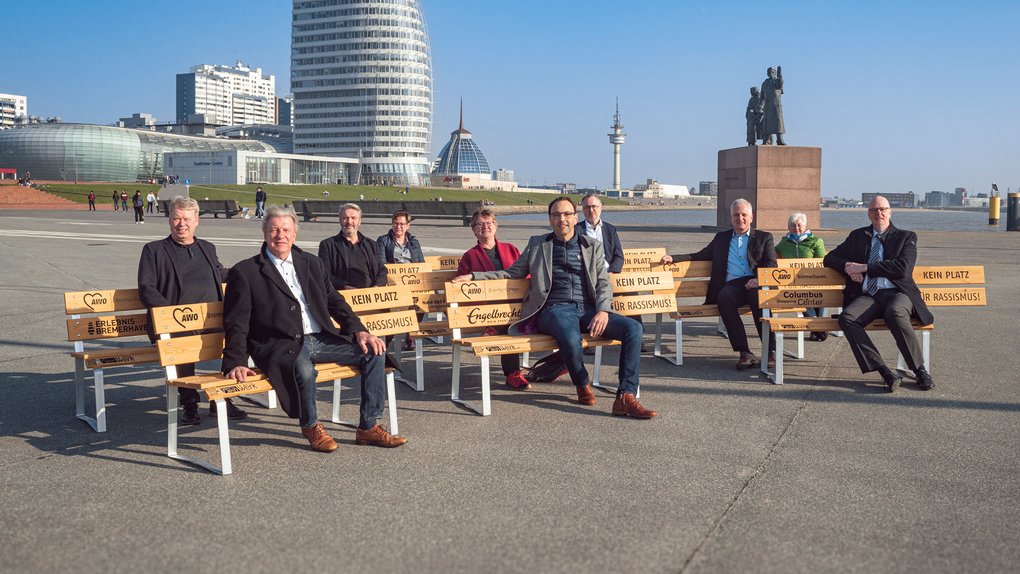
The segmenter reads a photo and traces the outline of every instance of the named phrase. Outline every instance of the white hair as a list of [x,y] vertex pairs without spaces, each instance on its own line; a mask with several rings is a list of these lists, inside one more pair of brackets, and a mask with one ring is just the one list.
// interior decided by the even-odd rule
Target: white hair
[[299,230],[298,219],[295,210],[289,206],[271,205],[266,207],[264,218],[262,224],[262,230],[264,234],[269,228],[269,223],[273,218],[280,217],[290,217],[293,222],[295,231]]
[[805,227],[807,227],[807,216],[802,212],[795,212],[789,216],[788,221],[788,226],[793,224],[798,221],[802,221]]
[[753,208],[750,202],[746,199],[742,198],[738,198],[732,202],[730,207],[731,215],[735,211],[738,206],[746,206],[748,209],[753,211]]

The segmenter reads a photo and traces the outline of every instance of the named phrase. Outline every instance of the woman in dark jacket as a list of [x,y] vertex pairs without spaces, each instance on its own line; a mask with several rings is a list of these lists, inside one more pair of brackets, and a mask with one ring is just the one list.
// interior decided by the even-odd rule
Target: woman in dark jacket
[[386,234],[376,240],[379,247],[379,256],[382,264],[395,263],[411,263],[424,262],[423,252],[420,244],[416,238],[408,232],[410,227],[411,217],[407,211],[399,210],[392,215],[392,229]]
[[136,224],[144,223],[144,199],[141,194],[140,190],[137,189],[132,199],[132,204],[134,208],[134,215]]

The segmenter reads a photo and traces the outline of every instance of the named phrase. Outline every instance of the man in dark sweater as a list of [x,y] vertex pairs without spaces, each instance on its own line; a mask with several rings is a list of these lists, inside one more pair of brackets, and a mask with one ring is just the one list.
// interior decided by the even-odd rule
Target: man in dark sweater
[[[179,195],[171,201],[169,207],[170,235],[166,238],[146,244],[143,248],[139,263],[137,280],[140,300],[149,308],[192,303],[223,301],[222,285],[227,273],[218,259],[215,247],[212,243],[196,238],[195,233],[200,220],[198,203],[193,199]],[[184,425],[194,425],[200,422],[198,413],[199,393],[195,390],[178,387],[179,398],[183,411],[180,423]],[[227,411],[229,419],[244,419],[247,414],[227,399]],[[185,377],[194,375],[194,364],[178,365],[178,376]],[[214,405],[210,404],[210,416],[216,416]],[[155,340],[155,334],[149,328],[150,339]]]
[[323,262],[328,276],[337,290],[364,288],[382,286],[386,286],[386,271],[379,255],[378,243],[366,237],[360,232],[361,218],[361,208],[355,203],[347,203],[340,207],[339,214],[341,229],[337,235],[321,240],[317,255]]

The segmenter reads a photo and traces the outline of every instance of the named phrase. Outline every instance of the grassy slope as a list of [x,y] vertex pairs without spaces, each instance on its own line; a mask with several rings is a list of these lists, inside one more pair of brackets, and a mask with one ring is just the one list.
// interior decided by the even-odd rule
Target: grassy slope
[[[441,188],[411,188],[405,196],[403,187],[368,186],[312,185],[307,186],[266,184],[262,186],[267,195],[269,203],[289,203],[294,200],[309,199],[323,199],[322,192],[329,191],[329,200],[359,200],[360,195],[364,195],[366,200],[398,200],[421,201],[440,196],[446,201],[479,201],[483,199],[494,201],[499,205],[527,205],[530,199],[537,205],[544,205],[553,199],[553,194],[469,190],[460,190]],[[113,191],[126,189],[131,196],[137,188],[145,195],[150,191],[158,191],[160,186],[136,183],[108,184],[50,184],[42,186],[43,190],[79,203],[86,203],[89,190],[95,191],[98,201],[109,201]],[[256,185],[191,185],[190,195],[197,199],[234,199],[243,205],[253,205]],[[602,198],[607,205],[626,204],[618,199]],[[573,196],[578,201],[581,196]]]

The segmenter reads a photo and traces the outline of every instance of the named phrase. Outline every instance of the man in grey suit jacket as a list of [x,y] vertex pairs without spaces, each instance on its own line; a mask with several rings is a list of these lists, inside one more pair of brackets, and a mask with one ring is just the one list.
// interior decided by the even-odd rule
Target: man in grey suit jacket
[[576,232],[577,216],[576,207],[569,197],[560,197],[550,203],[548,209],[552,233],[531,237],[528,245],[516,262],[505,270],[473,273],[456,277],[454,281],[531,277],[531,285],[522,302],[521,319],[509,327],[510,335],[539,332],[553,336],[557,341],[562,358],[576,388],[579,403],[590,406],[597,403],[583,360],[581,337],[582,328],[593,336],[602,336],[621,341],[618,393],[612,409],[613,415],[652,419],[657,413],[643,407],[634,396],[638,388],[640,352],[643,329],[639,321],[611,312],[612,293],[601,243]]

